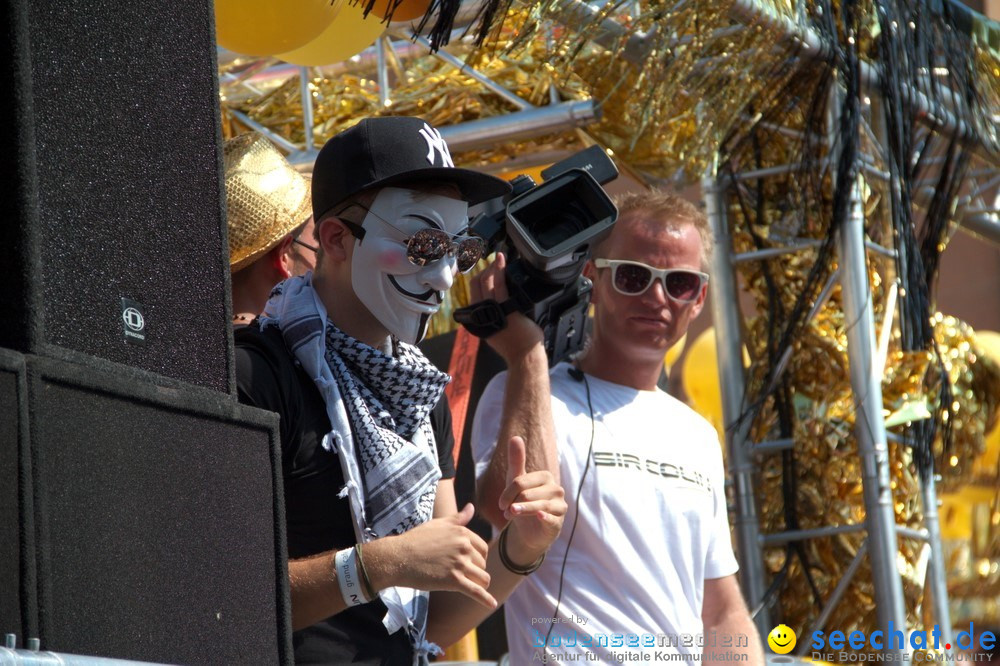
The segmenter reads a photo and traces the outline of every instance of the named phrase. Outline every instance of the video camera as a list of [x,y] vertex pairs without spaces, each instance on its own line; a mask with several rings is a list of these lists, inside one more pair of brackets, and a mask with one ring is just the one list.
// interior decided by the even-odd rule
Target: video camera
[[512,192],[503,201],[503,210],[479,215],[471,224],[471,231],[486,241],[488,253],[501,250],[507,255],[506,282],[510,298],[504,304],[489,300],[454,311],[455,320],[477,336],[485,338],[503,329],[508,314],[520,311],[543,328],[547,354],[551,365],[582,349],[592,283],[581,274],[594,244],[607,236],[617,219],[617,209],[601,186],[619,176],[616,166],[599,146],[592,146],[556,163],[542,172],[543,183],[536,185],[531,176],[521,175],[511,180]]

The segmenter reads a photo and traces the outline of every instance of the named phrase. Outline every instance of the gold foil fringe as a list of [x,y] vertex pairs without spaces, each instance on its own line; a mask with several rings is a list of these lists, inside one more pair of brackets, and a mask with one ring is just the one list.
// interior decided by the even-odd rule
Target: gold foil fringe
[[[788,467],[781,455],[760,456],[756,486],[762,533],[863,524],[865,516],[861,463],[854,431],[857,407],[848,376],[847,329],[839,285],[835,285],[827,302],[792,343],[793,350],[784,378],[791,399],[794,467]],[[959,488],[971,480],[972,462],[983,450],[983,438],[996,414],[1000,397],[1000,370],[975,349],[972,329],[953,317],[937,314],[933,318],[936,346],[954,394],[950,405],[937,405],[942,378],[934,348],[906,353],[900,347],[898,306],[890,323],[885,308],[888,287],[896,281],[893,262],[870,251],[868,264],[876,332],[887,326],[892,333],[883,378],[884,416],[897,424],[889,429],[899,435],[911,422],[934,415],[951,424],[950,446],[946,447],[939,434],[932,448],[942,489]],[[782,247],[790,241],[821,241],[827,236],[832,206],[832,179],[822,167],[826,149],[816,145],[812,170],[735,183],[726,209],[735,252]],[[859,531],[799,542],[809,570],[795,551],[772,547],[765,552],[765,564],[774,576],[784,569],[787,575],[779,594],[779,616],[797,632],[807,631],[860,548],[865,534]],[[817,246],[771,259],[737,264],[741,278],[759,314],[748,321],[747,345],[751,360],[748,395],[761,396],[769,382],[768,313],[777,313],[776,326],[786,319],[806,285],[806,276],[819,259]],[[759,127],[757,140],[737,145],[727,156],[735,171],[798,163],[805,144],[793,133],[822,130],[808,125],[805,99],[770,110],[771,129]],[[909,447],[890,444],[890,469],[896,524],[919,529],[924,523],[917,469]],[[869,560],[865,558],[825,626],[844,631],[874,629],[877,620]],[[897,565],[902,576],[908,625],[923,626],[928,609],[925,601],[926,545],[900,536]],[[893,238],[887,194],[881,181],[861,181],[868,238],[891,248]],[[776,440],[782,436],[774,400],[769,397],[752,427],[752,441]],[[982,605],[963,606],[964,594],[989,588],[971,584],[954,586],[952,593],[958,607],[982,609]],[[797,524],[787,522],[786,486],[791,486]],[[819,272],[819,284],[824,284],[836,266],[834,259]],[[952,571],[956,580],[984,582],[983,578]],[[999,619],[978,613],[977,619]],[[1000,559],[1000,545],[991,557]]]

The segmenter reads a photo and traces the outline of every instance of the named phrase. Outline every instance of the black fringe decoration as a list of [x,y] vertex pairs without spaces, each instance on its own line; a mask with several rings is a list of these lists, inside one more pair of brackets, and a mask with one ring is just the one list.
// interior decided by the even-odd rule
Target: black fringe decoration
[[[417,35],[424,35],[430,43],[432,53],[449,43],[453,31],[456,18],[462,6],[462,0],[433,0],[421,18],[415,31]],[[501,22],[514,0],[483,0],[470,27],[475,26],[476,38],[475,43],[478,47],[497,26],[496,22]],[[392,21],[392,17],[404,0],[388,0],[388,10],[382,22],[387,24]],[[375,7],[377,0],[351,0],[352,5],[363,5],[363,14],[366,18]]]
[[948,139],[931,197],[921,226],[914,215],[914,182],[935,175],[929,158],[935,156],[941,140],[934,126],[921,142],[915,140],[916,107],[912,91],[933,72],[928,85],[923,86],[932,108],[948,108],[965,127],[977,126],[980,107],[971,65],[972,57],[969,27],[955,21],[966,15],[954,12],[950,3],[943,3],[934,10],[902,0],[881,0],[875,4],[881,29],[877,47],[882,64],[879,85],[883,101],[882,110],[887,136],[886,149],[890,175],[896,186],[889,189],[896,244],[896,269],[903,291],[900,301],[901,343],[904,350],[932,350],[936,356],[937,404],[931,407],[935,418],[916,422],[904,432],[904,440],[914,451],[914,461],[923,482],[934,473],[933,442],[940,435],[946,455],[952,447],[950,421],[942,417],[952,403],[952,389],[935,341],[931,318],[935,308],[932,294],[952,210],[968,164],[968,155],[963,146],[966,138],[956,133]]

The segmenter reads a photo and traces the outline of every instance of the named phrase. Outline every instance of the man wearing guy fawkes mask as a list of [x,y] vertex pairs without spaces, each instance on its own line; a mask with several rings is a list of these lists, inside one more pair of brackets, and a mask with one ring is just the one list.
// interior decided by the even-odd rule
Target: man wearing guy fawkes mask
[[[511,369],[510,399],[503,416],[512,465],[502,509],[511,515],[510,528],[490,546],[465,527],[474,512],[471,504],[457,512],[452,482],[442,479],[442,462],[451,451],[439,451],[427,418],[450,378],[430,364],[415,346],[459,270],[470,270],[483,254],[482,242],[468,236],[468,206],[507,193],[505,181],[454,167],[447,147],[437,130],[418,118],[370,118],[329,140],[316,159],[312,192],[318,251],[316,271],[278,284],[260,319],[236,335],[238,388],[241,401],[280,413],[295,663],[418,664],[440,646],[451,644],[484,619],[541,560],[560,529],[566,509],[561,488],[551,472],[525,472],[541,466],[525,456],[525,439],[553,449],[547,366],[540,328],[522,315],[513,316],[506,330],[489,340]],[[506,299],[502,256],[474,283],[477,299]]]
[[[347,218],[349,227],[357,239],[351,277],[354,292],[379,322],[400,341],[415,344],[424,337],[429,319],[437,310],[446,291],[452,286],[454,267],[463,272],[470,270],[482,255],[484,245],[481,239],[468,236],[468,202],[420,190],[387,187],[379,190],[367,211],[362,203],[355,203],[342,213],[342,219]],[[360,228],[349,221],[352,210],[364,216]],[[445,249],[448,255],[438,260],[429,259]],[[448,187],[442,184],[439,188],[447,191]],[[409,259],[416,254],[416,262]]]

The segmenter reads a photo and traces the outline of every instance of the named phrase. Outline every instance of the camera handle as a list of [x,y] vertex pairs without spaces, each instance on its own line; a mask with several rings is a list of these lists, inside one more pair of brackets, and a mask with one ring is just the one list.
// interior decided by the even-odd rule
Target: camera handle
[[520,310],[518,303],[513,298],[500,303],[493,299],[489,299],[466,307],[456,309],[453,314],[455,321],[463,325],[469,332],[478,337],[485,339],[497,333],[505,328],[507,324],[507,315]]

